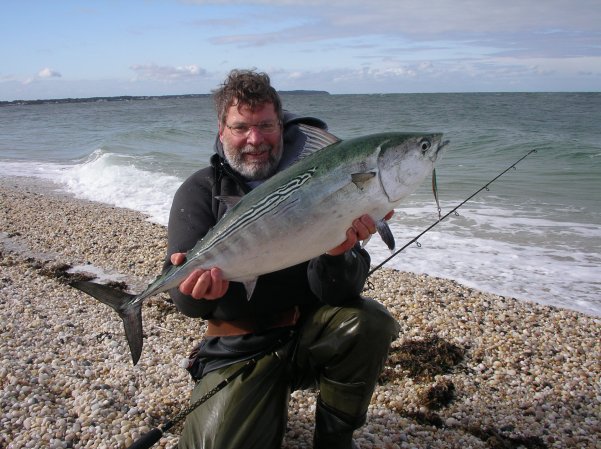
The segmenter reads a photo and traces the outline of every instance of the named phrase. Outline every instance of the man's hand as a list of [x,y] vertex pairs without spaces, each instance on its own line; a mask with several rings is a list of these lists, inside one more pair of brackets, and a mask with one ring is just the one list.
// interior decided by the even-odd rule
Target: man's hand
[[[359,241],[367,239],[368,237],[376,232],[376,222],[367,214],[355,219],[352,223],[352,227],[347,230],[346,235],[347,239],[343,243],[332,249],[325,253],[332,256],[340,255],[349,250]],[[383,219],[388,220],[393,216],[394,211],[390,211]]]
[[[191,296],[195,299],[215,300],[223,296],[226,292],[229,286],[229,281],[223,279],[221,270],[215,267],[208,270],[199,269],[190,274],[179,286],[179,291],[184,294]],[[172,265],[181,265],[185,260],[185,253],[173,253],[170,258]]]

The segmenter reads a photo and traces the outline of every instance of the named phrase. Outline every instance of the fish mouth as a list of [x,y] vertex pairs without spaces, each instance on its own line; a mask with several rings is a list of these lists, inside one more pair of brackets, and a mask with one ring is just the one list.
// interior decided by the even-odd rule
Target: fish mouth
[[435,151],[432,155],[431,160],[434,161],[442,154],[443,150],[450,142],[450,140],[444,140],[439,143]]

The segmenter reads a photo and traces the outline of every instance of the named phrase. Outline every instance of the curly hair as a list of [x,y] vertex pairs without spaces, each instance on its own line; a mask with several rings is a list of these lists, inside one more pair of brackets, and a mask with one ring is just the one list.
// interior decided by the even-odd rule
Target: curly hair
[[217,113],[218,119],[221,124],[225,123],[227,111],[232,105],[248,105],[252,110],[267,103],[272,103],[279,120],[282,121],[283,115],[281,100],[276,90],[271,86],[269,76],[264,73],[259,73],[253,70],[242,70],[234,69],[229,74],[221,86],[213,91],[214,102]]

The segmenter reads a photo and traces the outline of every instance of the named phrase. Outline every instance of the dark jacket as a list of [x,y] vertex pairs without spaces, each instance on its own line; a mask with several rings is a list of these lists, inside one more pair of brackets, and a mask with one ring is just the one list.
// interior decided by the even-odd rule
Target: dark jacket
[[[370,259],[368,253],[358,247],[340,256],[323,255],[303,263],[275,272],[260,276],[252,297],[247,301],[245,287],[239,282],[231,282],[225,296],[216,300],[196,300],[173,289],[169,294],[180,311],[188,316],[225,320],[248,319],[259,321],[268,320],[270,312],[285,310],[295,306],[306,307],[313,306],[321,302],[337,305],[358,296],[362,290],[369,270]],[[251,190],[249,184],[225,162],[220,141],[216,138],[215,153],[210,160],[211,165],[192,174],[180,187],[174,197],[168,225],[168,247],[165,268],[170,266],[169,257],[172,253],[188,251],[216,224],[226,211],[226,205],[218,200],[217,196],[241,196]],[[297,125],[300,122],[326,129],[326,124],[319,120],[309,117],[297,117],[286,112],[284,119],[284,152],[278,170],[283,169],[294,161],[303,148],[306,138]]]

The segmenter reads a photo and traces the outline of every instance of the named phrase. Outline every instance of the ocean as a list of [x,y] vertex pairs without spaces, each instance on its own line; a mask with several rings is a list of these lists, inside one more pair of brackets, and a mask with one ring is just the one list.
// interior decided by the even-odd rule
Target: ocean
[[[390,224],[399,248],[432,225],[436,225],[386,264],[390,268],[457,280],[464,285],[509,297],[576,310],[601,317],[601,93],[470,93],[462,94],[308,95],[282,94],[285,108],[296,113],[320,117],[328,123],[330,131],[343,139],[383,131],[438,131],[451,141],[436,170],[443,216],[531,150],[535,151],[440,223],[429,179],[398,208]],[[73,103],[0,105],[0,177],[22,176],[52,181],[58,191],[77,197],[140,211],[148,215],[150,220],[166,225],[174,191],[189,174],[208,164],[217,125],[210,96]],[[374,266],[391,254],[376,236],[367,244]]]

